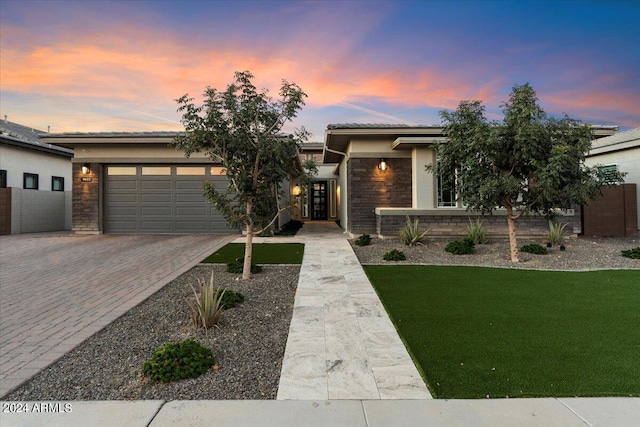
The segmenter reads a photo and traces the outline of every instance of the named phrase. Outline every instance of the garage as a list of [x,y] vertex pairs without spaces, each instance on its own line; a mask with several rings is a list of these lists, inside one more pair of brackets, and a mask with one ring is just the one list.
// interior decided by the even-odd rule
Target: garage
[[104,232],[109,233],[199,233],[224,234],[238,232],[227,226],[225,219],[203,198],[203,181],[212,181],[219,190],[227,187],[228,183],[222,167],[207,165],[172,165],[164,164],[150,165],[110,164],[105,166],[105,189]]

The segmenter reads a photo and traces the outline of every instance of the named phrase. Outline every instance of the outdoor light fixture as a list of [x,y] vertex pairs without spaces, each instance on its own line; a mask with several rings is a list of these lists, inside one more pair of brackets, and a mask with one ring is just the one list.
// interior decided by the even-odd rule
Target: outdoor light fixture
[[82,173],[83,175],[87,175],[88,174],[90,170],[89,171],[89,166],[88,164],[84,164],[82,167]]
[[300,185],[296,184],[292,190],[293,197],[294,196],[299,196],[301,193],[301,189]]
[[379,168],[382,172],[383,171],[387,170],[387,164],[384,158],[382,158],[380,159]]

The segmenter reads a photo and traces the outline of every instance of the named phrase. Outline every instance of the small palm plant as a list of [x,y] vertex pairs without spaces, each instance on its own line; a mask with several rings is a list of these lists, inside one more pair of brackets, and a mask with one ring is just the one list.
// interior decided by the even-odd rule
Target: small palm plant
[[420,233],[420,229],[419,220],[416,218],[414,222],[411,222],[411,219],[407,216],[405,225],[400,231],[400,241],[404,244],[410,246],[423,244],[423,241],[429,230],[425,230],[424,232]]
[[194,302],[187,300],[192,312],[191,318],[193,325],[197,328],[203,327],[206,329],[217,325],[222,314],[224,308],[222,303],[223,297],[226,291],[221,288],[216,289],[214,285],[213,271],[208,286],[204,280],[198,279],[198,289],[191,285],[194,295]]
[[567,224],[555,223],[549,220],[548,242],[552,245],[562,245],[564,242],[566,236],[565,235],[564,230]]

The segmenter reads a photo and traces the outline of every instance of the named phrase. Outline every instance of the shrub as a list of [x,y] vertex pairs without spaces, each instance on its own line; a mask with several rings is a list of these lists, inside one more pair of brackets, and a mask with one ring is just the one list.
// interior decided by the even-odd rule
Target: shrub
[[547,248],[535,243],[531,244],[528,244],[521,247],[520,251],[523,252],[541,255],[544,255],[548,253]]
[[[235,262],[227,264],[226,272],[237,274],[242,274],[244,266],[244,258],[238,258]],[[262,272],[263,268],[262,267],[252,263],[250,268],[251,274],[256,274]]]
[[273,233],[277,236],[292,236],[297,234],[297,233],[303,225],[302,221],[292,219],[288,222],[282,226],[281,230],[275,233]]
[[238,292],[228,289],[223,289],[224,292],[222,297],[221,304],[224,309],[228,309],[233,308],[238,304],[243,303],[245,299],[245,297],[242,293]]
[[625,257],[633,259],[640,259],[640,247],[637,247],[632,249],[626,250],[622,250],[621,253],[623,257]]
[[446,246],[444,250],[455,255],[459,255],[472,254],[475,252],[475,244],[470,238],[466,238],[461,241],[456,240],[449,242]]
[[567,224],[555,223],[549,220],[548,242],[552,245],[559,245],[564,243],[565,235],[564,230]]
[[396,249],[392,249],[392,250],[384,254],[383,259],[387,261],[401,261],[406,260],[406,256],[403,252]]
[[226,291],[221,288],[217,289],[214,287],[213,272],[212,272],[210,281],[208,287],[204,280],[198,279],[198,290],[191,285],[194,295],[194,302],[187,300],[187,302],[192,311],[191,321],[196,328],[203,327],[206,329],[217,324],[223,312],[222,300]]
[[143,373],[153,379],[164,383],[190,378],[196,378],[208,370],[211,366],[215,364],[216,360],[209,348],[204,347],[191,338],[187,340],[175,343],[169,343],[154,352],[150,360],[143,363]]
[[363,246],[370,245],[372,240],[370,235],[368,234],[362,234],[359,238],[354,241],[354,243],[358,246]]
[[425,230],[424,232],[420,233],[419,219],[418,221],[417,217],[413,223],[412,223],[408,215],[407,217],[405,226],[400,230],[400,241],[404,244],[409,246],[414,245],[422,244],[422,242],[429,230]]
[[485,244],[489,241],[486,233],[483,227],[483,222],[476,218],[476,222],[472,222],[469,217],[469,225],[467,225],[467,234],[466,238],[468,239],[476,245],[479,244]]

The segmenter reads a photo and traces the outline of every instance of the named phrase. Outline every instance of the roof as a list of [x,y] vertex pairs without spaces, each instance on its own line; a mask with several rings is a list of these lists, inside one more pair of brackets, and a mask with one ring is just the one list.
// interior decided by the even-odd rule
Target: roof
[[428,137],[440,137],[442,134],[443,127],[434,125],[381,124],[373,123],[355,124],[357,123],[345,123],[341,124],[329,124],[325,133],[324,163],[340,163],[344,157],[340,153],[344,153],[353,136],[365,136],[369,138],[382,138],[394,140],[401,137],[407,138]]
[[640,148],[640,127],[598,139],[592,142],[592,148],[589,154],[591,156],[617,151],[620,151]]
[[48,134],[46,132],[28,127],[15,123],[4,120],[0,122],[0,138],[2,143],[20,148],[34,150],[67,157],[73,157],[73,150],[44,142],[40,139]]

